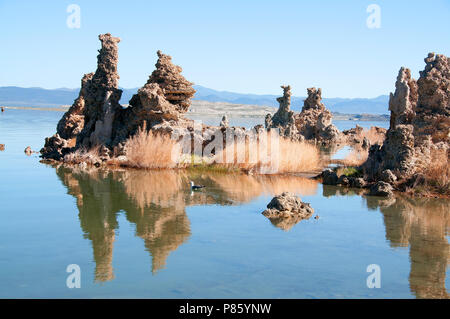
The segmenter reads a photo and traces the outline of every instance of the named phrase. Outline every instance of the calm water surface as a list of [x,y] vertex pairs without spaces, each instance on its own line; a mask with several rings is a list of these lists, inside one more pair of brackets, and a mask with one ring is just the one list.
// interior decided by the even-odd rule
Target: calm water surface
[[[8,110],[0,116],[0,143],[6,144],[6,149],[0,153],[0,220],[0,297],[18,297],[96,298],[100,297],[173,298],[254,298],[389,298],[448,297],[448,280],[450,201],[437,199],[415,200],[401,198],[386,200],[363,196],[353,191],[327,186],[299,177],[267,177],[177,172],[82,170],[40,164],[37,155],[27,156],[22,152],[27,145],[39,151],[45,137],[53,134],[61,112]],[[271,222],[260,214],[275,193],[293,191],[310,203],[320,217],[299,222]],[[81,289],[66,288],[66,266],[77,263],[81,268]],[[381,289],[368,289],[366,267],[377,263],[381,268]],[[208,186],[201,192],[191,193],[188,183],[189,179]]]

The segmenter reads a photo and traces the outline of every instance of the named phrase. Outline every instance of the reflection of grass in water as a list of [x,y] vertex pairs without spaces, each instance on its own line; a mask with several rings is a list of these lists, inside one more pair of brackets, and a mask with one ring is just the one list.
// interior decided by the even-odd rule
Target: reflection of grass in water
[[[250,176],[239,173],[229,173],[198,170],[194,168],[187,170],[137,170],[127,169],[119,171],[111,171],[111,176],[117,181],[124,186],[124,190],[128,197],[133,200],[138,207],[142,210],[152,205],[157,205],[163,208],[172,207],[182,208],[186,205],[184,196],[189,192],[189,181],[203,179],[209,180],[213,183],[207,187],[203,193],[213,195],[215,191],[224,192],[229,199],[238,202],[247,202],[261,195],[267,195],[280,194],[286,191],[296,193],[302,195],[316,195],[318,183],[314,180],[296,176],[282,175],[267,176],[261,175]],[[84,171],[94,180],[99,180],[100,176],[100,171],[96,170],[89,171]]]
[[182,199],[175,196],[183,187],[183,183],[187,183],[186,175],[167,170],[127,170],[120,174],[120,179],[125,188],[125,192],[132,198],[141,209],[148,207],[152,204],[156,204],[162,207],[177,206],[183,206]]
[[211,178],[218,186],[226,192],[231,199],[241,202],[247,202],[261,195],[269,195],[280,194],[287,191],[288,192],[297,193],[301,195],[316,195],[318,183],[314,180],[293,176],[251,176],[239,174],[229,175],[223,175],[212,175]]

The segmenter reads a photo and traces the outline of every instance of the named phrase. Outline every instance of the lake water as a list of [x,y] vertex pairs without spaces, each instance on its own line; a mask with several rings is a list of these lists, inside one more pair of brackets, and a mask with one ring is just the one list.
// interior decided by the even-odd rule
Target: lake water
[[[23,151],[27,145],[39,151],[45,137],[53,134],[61,112],[8,110],[0,116],[0,143],[5,144],[5,150],[0,152],[0,283],[0,298],[99,298],[103,297],[148,298],[425,298],[448,297],[450,201],[439,199],[415,199],[398,198],[389,200],[363,196],[352,190],[323,185],[314,181],[294,176],[271,177],[164,171],[143,171],[131,170],[109,171],[96,169],[85,171],[41,164],[37,155],[26,156]],[[319,219],[310,218],[294,224],[286,222],[272,222],[260,214],[272,197],[284,191],[294,192],[313,207]],[[81,289],[68,289],[66,267],[75,263],[81,268]],[[368,289],[366,281],[368,276],[367,267],[373,264],[379,265],[381,270],[381,288]],[[203,191],[191,193],[188,183],[189,179],[207,186]]]

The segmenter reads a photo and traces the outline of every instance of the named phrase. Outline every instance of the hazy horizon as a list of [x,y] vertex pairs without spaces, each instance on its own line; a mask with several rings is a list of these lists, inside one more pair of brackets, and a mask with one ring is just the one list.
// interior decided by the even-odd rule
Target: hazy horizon
[[[307,87],[321,87],[325,98],[373,98],[393,92],[398,70],[403,66],[410,68],[415,79],[425,64],[423,60],[429,51],[449,55],[450,47],[448,40],[450,2],[443,0],[435,0],[422,3],[402,0],[397,1],[353,0],[342,2],[328,0],[315,3],[300,1],[231,1],[223,2],[197,1],[193,3],[174,1],[170,7],[160,2],[138,1],[112,4],[104,1],[76,1],[8,2],[0,0],[0,26],[7,31],[2,40],[5,49],[0,51],[0,86],[39,87],[47,89],[79,87],[83,74],[95,71],[97,50],[101,47],[97,35],[108,32],[122,39],[119,45],[119,86],[126,88],[140,88],[147,80],[157,60],[156,51],[160,50],[173,57],[173,62],[183,68],[183,74],[188,80],[214,90],[248,94],[280,95],[280,85],[289,84],[295,96],[305,96]],[[80,7],[80,28],[69,28],[67,21],[71,13],[66,10],[71,3]],[[380,7],[380,28],[369,28],[367,22],[372,13],[368,9],[373,3]]]
[[[225,93],[229,93],[246,95],[269,96],[281,96],[282,92],[281,87],[279,93],[272,94],[270,93],[265,93],[241,92],[235,92],[227,90],[220,90],[202,85],[194,83],[194,87],[200,86],[206,89],[210,89],[218,92]],[[48,88],[41,86],[32,86],[28,87],[12,85],[3,85],[5,86],[0,86],[0,88],[9,87],[15,87],[25,89],[33,89],[56,90],[68,90],[72,91],[81,89],[79,87],[72,87],[74,88],[66,87],[62,87]],[[390,91],[385,94],[381,94],[377,96],[369,97],[358,96],[354,97],[336,96],[329,96],[323,95],[323,99],[376,99],[382,97],[389,96]],[[305,94],[295,94],[291,97],[304,98],[308,97],[306,93],[306,88],[304,88]],[[123,90],[138,90],[142,85],[139,87],[130,87],[126,88],[121,86],[118,87]]]

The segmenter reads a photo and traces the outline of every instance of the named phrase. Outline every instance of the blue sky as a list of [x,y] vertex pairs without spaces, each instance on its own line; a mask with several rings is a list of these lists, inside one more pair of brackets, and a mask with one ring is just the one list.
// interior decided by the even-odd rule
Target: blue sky
[[[250,0],[206,1],[201,0],[143,1],[10,1],[0,0],[0,27],[2,31],[0,51],[0,86],[13,85],[27,87],[57,88],[62,87],[79,87],[82,74],[95,71],[97,50],[100,46],[97,35],[108,32],[123,39],[119,45],[119,60],[120,86],[127,88],[143,86],[155,66],[157,49],[172,56],[175,63],[183,67],[183,73],[188,80],[213,89],[244,93],[277,94],[281,93],[280,84],[291,84],[294,95],[305,96],[307,87],[322,87],[324,97],[373,97],[393,91],[396,75],[401,66],[409,67],[416,78],[424,66],[423,58],[431,51],[450,55],[450,0],[409,1],[403,0],[281,1]],[[381,29],[369,29],[366,24],[367,8],[371,4],[378,4],[381,9]],[[69,29],[66,24],[68,14],[66,10],[69,4],[78,4],[81,9],[81,29]]]

